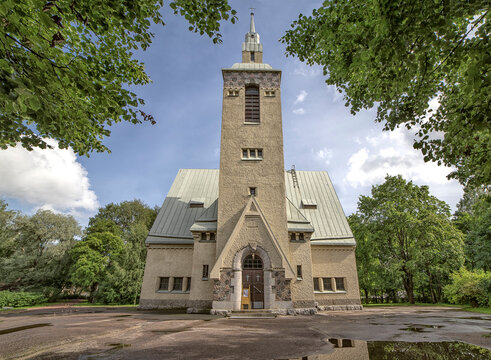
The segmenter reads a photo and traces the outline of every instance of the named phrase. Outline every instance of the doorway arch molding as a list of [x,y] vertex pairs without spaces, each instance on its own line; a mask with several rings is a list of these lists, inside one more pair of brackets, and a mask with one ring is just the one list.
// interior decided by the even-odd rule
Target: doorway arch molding
[[275,301],[275,295],[273,289],[274,282],[272,265],[270,256],[266,250],[260,246],[249,244],[238,251],[234,257],[232,266],[234,274],[232,280],[232,284],[234,288],[232,295],[233,310],[236,311],[241,310],[242,277],[242,273],[244,260],[248,255],[255,254],[259,256],[263,261],[264,283],[264,309],[272,309]]

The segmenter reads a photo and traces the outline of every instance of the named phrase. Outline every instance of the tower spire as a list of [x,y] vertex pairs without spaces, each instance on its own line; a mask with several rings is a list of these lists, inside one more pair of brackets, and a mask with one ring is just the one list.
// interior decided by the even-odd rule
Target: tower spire
[[252,33],[255,33],[256,31],[255,32],[254,16],[254,11],[253,13],[254,8],[251,8],[251,14],[250,12],[251,17],[250,22],[250,31],[248,32]]
[[242,63],[262,63],[262,45],[260,42],[260,38],[259,34],[255,31],[254,15],[253,8],[251,8],[250,29],[245,36],[245,40],[242,46],[242,52],[243,58]]

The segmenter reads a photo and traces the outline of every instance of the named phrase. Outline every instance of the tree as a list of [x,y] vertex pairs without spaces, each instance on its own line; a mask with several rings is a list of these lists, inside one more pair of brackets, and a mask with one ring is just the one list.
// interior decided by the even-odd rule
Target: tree
[[9,289],[19,290],[32,289],[42,290],[50,297],[56,297],[69,282],[67,269],[71,263],[70,250],[74,245],[77,238],[81,233],[80,227],[77,222],[72,216],[56,214],[48,210],[40,210],[30,217],[18,215],[15,220],[13,225],[15,233],[13,250],[6,256],[0,259],[0,276]]
[[0,259],[4,259],[10,257],[15,250],[15,239],[16,233],[14,229],[14,225],[15,219],[18,214],[14,211],[7,209],[8,204],[4,201],[0,199]]
[[90,218],[85,238],[74,248],[73,252],[76,262],[72,269],[72,279],[76,285],[89,291],[89,299],[107,303],[131,303],[136,304],[139,298],[146,256],[145,240],[157,214],[157,208],[152,209],[140,200],[132,200],[119,203],[111,203],[100,209],[94,217]]
[[[126,121],[136,124],[146,120],[154,123],[153,117],[140,110],[145,101],[127,89],[131,86],[147,84],[150,80],[144,70],[143,64],[134,58],[134,50],[149,48],[153,35],[150,31],[151,22],[160,25],[165,25],[160,12],[163,0],[115,1],[76,0],[2,0],[0,7],[0,148],[6,148],[20,143],[29,150],[35,147],[45,148],[50,146],[45,138],[57,139],[59,148],[71,147],[78,155],[110,150],[103,144],[103,138],[110,135],[109,127],[115,122]],[[226,0],[174,0],[169,3],[175,14],[183,15],[190,24],[189,29],[210,36],[216,44],[222,40],[219,32],[220,20],[236,20],[235,11],[231,9]]]
[[[448,177],[458,179],[462,184],[487,185],[491,184],[491,138],[489,118],[490,95],[489,66],[491,55],[489,51],[489,3],[485,1],[430,1],[420,0],[411,2],[368,0],[328,0],[310,16],[300,15],[282,39],[287,45],[287,54],[296,56],[310,65],[317,64],[322,66],[329,85],[336,85],[354,114],[363,109],[378,107],[376,121],[384,123],[384,130],[392,130],[401,125],[416,131],[415,148],[421,149],[425,160],[457,167]],[[438,99],[439,107],[435,110],[429,109],[429,102]]]
[[476,269],[491,270],[491,196],[487,188],[479,188],[475,189],[465,189],[463,197],[457,205],[457,210],[454,215],[454,222],[459,229],[465,234],[465,243],[466,265],[468,269]]
[[102,232],[95,232],[91,233],[75,245],[71,252],[74,262],[71,269],[71,280],[73,284],[89,291],[89,302],[93,302],[95,293],[100,283],[104,278],[107,270],[115,260],[124,247],[121,237],[107,231]]
[[460,268],[464,262],[463,249],[463,236],[459,230],[454,227],[450,220],[449,206],[444,202],[430,195],[427,186],[417,186],[411,182],[407,182],[400,176],[387,176],[383,184],[372,187],[371,196],[360,196],[356,216],[355,236],[361,232],[370,237],[370,245],[375,249],[377,258],[380,264],[378,268],[380,274],[388,273],[392,276],[398,276],[401,281],[410,303],[415,303],[414,291],[417,285],[423,283],[425,288],[430,291],[434,303],[441,297],[441,289],[453,269]]

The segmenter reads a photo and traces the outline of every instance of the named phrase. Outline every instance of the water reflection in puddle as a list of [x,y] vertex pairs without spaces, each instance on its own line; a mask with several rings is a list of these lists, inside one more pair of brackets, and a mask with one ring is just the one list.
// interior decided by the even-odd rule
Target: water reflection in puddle
[[435,359],[440,360],[491,360],[491,350],[469,344],[457,342],[410,342],[388,341],[379,341],[369,342],[360,340],[342,339],[331,338],[327,340],[334,345],[334,350],[330,353],[305,356],[296,358],[282,359],[275,360],[386,360],[390,359],[405,360]]

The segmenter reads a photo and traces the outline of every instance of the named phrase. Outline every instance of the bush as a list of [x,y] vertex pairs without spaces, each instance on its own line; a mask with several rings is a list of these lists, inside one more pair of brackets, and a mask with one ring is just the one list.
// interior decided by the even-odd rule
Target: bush
[[487,307],[491,306],[491,272],[486,272],[480,269],[478,270],[470,271],[464,268],[462,268],[450,276],[452,282],[444,288],[445,295],[451,303],[460,304],[469,304],[474,307],[480,306]]
[[29,306],[45,302],[48,300],[44,295],[39,293],[25,292],[20,292],[0,291],[0,308],[5,307],[20,307]]

